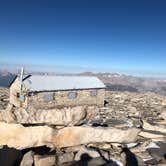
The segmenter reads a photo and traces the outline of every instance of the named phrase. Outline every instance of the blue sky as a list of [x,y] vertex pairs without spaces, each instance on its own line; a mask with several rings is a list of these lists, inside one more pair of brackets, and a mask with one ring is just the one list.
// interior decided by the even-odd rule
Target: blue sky
[[37,66],[40,71],[46,69],[59,71],[61,66],[63,71],[74,72],[85,70],[119,72],[137,75],[147,75],[151,76],[155,75],[162,76],[166,76],[166,67],[165,63],[166,59],[166,1],[164,0],[117,0],[116,1],[110,0],[46,0],[0,0],[0,62],[1,66],[27,65],[32,67]]

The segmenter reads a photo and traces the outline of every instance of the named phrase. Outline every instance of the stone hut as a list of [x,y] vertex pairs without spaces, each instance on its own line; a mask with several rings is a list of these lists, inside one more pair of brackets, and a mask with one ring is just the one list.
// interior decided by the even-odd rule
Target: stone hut
[[16,106],[17,107],[21,107],[25,108],[33,106],[37,109],[43,109],[60,108],[68,106],[76,106],[83,105],[92,106],[90,105],[97,106],[103,106],[104,102],[105,92],[105,86],[97,77],[73,76],[46,76],[32,75],[34,76],[29,76],[20,80],[22,78],[18,77],[14,80],[10,86],[10,103]]

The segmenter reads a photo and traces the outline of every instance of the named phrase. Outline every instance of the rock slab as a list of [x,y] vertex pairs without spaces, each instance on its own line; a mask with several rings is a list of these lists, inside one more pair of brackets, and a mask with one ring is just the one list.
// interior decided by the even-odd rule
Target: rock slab
[[53,140],[55,147],[60,147],[58,148],[74,146],[82,144],[86,144],[96,142],[100,143],[107,142],[127,143],[128,143],[136,141],[138,133],[140,132],[140,130],[136,128],[131,128],[126,130],[111,128],[98,128],[88,127],[84,127],[78,126],[80,127],[66,127],[58,131],[57,135],[56,136]]
[[37,110],[32,107],[28,108],[29,109],[17,108],[11,108],[11,106],[7,106],[9,107],[5,110],[0,112],[0,121],[3,121],[8,123],[12,123],[31,124],[48,124],[60,126],[68,126],[79,125],[86,117],[86,109],[88,108],[81,106],[73,107],[67,107],[60,109],[53,109],[43,110],[39,109]]
[[44,146],[45,145],[51,147],[53,146],[52,141],[52,139],[54,131],[52,128],[45,126],[26,127],[23,126],[19,124],[12,124],[4,123],[0,123],[0,133],[4,133],[0,135],[0,145],[6,145],[10,147],[13,147],[17,149],[22,149],[34,147],[40,146]]

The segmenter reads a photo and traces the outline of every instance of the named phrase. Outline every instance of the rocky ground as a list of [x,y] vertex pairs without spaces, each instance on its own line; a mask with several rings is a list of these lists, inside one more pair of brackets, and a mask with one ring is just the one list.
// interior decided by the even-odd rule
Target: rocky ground
[[0,105],[0,133],[4,133],[0,135],[0,165],[9,166],[17,165],[26,166],[49,166],[53,165],[66,166],[103,166],[140,166],[149,165],[162,166],[166,165],[166,97],[152,93],[110,92],[112,91],[106,92],[106,97],[107,103],[106,107],[101,108],[91,107],[81,107],[47,110],[34,110],[33,107],[26,110],[15,108],[12,105],[8,104],[8,97],[6,89],[0,91],[0,97],[1,101]]

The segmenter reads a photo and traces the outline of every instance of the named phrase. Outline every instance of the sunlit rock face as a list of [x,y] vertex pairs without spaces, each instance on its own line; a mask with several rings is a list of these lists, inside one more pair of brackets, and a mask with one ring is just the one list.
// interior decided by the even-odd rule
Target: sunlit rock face
[[112,129],[107,128],[105,129],[101,128],[83,127],[66,127],[57,131],[54,129],[50,127],[45,126],[25,127],[21,125],[17,124],[14,124],[0,123],[0,132],[4,134],[0,137],[0,145],[7,145],[10,147],[14,147],[19,149],[23,149],[33,147],[41,146],[45,145],[53,147],[58,147],[58,148],[74,146],[78,145],[91,143],[96,142],[121,142],[119,143],[128,142],[132,142],[136,141],[137,136],[140,130],[135,128],[128,129],[126,130],[116,129],[112,128]]
[[96,142],[102,143],[103,142],[118,142],[122,143],[124,142],[129,143],[127,142],[132,142],[136,141],[137,136],[140,131],[139,129],[133,128],[125,130],[118,129],[112,128],[107,128],[105,129],[101,128],[83,127],[67,127],[58,131],[58,132],[53,141],[54,141],[54,145],[57,147],[64,147],[75,146],[75,145],[91,143]]
[[44,146],[44,145],[48,146],[53,147],[52,140],[54,134],[54,130],[52,128],[45,126],[26,127],[23,126],[19,124],[12,124],[4,123],[0,123],[0,133],[3,133],[0,138],[0,145],[6,145],[10,147],[13,147],[17,149],[24,149],[33,147]]
[[67,107],[60,109],[52,109],[40,110],[42,109],[37,110],[32,107],[28,109],[7,107],[9,108],[1,112],[0,116],[0,120],[3,121],[10,123],[12,122],[26,124],[48,124],[60,126],[68,126],[79,125],[86,117],[86,115],[87,107],[82,106],[79,106],[75,107]]

